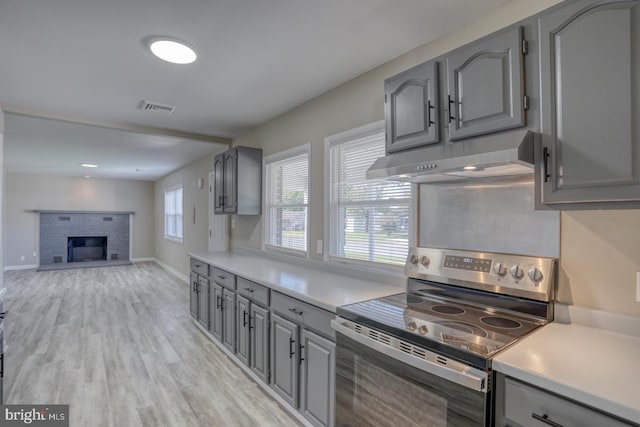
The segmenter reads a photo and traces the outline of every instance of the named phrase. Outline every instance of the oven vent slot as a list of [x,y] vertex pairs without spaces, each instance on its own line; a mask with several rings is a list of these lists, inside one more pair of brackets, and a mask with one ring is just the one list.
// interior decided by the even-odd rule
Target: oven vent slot
[[427,356],[425,351],[419,348],[415,347],[413,349],[413,355],[414,355],[423,359],[427,359]]
[[447,364],[447,359],[440,356],[437,356],[436,359],[436,361],[442,365],[446,366]]
[[368,332],[368,336],[374,340],[377,341],[379,341],[379,335],[377,331],[373,330],[369,330]]
[[354,325],[354,330],[359,333],[362,334],[362,329],[361,325],[357,324]]
[[410,344],[400,341],[399,344],[399,349],[404,352],[410,354],[412,354],[412,350],[413,346]]

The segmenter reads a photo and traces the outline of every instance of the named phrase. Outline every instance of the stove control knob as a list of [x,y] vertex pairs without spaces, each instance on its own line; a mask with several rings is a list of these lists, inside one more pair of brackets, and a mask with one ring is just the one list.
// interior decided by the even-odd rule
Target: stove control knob
[[424,256],[420,257],[420,265],[421,263],[424,267],[428,267],[428,266],[430,263],[430,259],[426,256],[422,255]]
[[495,264],[494,269],[493,269],[496,274],[500,276],[505,276],[507,272],[507,269],[503,262],[499,262]]
[[518,265],[513,265],[510,269],[510,273],[512,277],[516,279],[520,279],[524,276],[524,272],[523,268]]
[[421,325],[418,329],[418,332],[422,335],[426,335],[428,333],[428,329],[425,325]]
[[413,321],[407,324],[407,329],[413,332],[414,331],[417,329],[417,324]]
[[528,276],[532,281],[537,282],[543,279],[543,274],[538,268],[534,267],[532,267],[532,268],[528,270]]
[[410,263],[416,265],[418,263],[419,259],[417,255],[413,254],[411,254],[410,259],[409,258]]

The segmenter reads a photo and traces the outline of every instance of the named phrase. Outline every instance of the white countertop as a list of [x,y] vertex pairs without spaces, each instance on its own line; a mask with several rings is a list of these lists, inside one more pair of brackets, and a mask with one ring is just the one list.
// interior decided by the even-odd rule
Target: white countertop
[[[558,323],[554,322],[541,328],[528,337],[497,356],[493,361],[493,369],[497,371],[627,420],[640,424],[640,337],[618,333],[608,330],[576,323]],[[640,319],[631,318],[631,324],[636,324]]]
[[349,276],[331,271],[329,267],[322,268],[285,262],[257,255],[256,253],[227,252],[199,253],[189,253],[190,256],[244,278],[266,286],[274,290],[330,311],[336,313],[336,307],[348,304],[404,292],[404,287]]

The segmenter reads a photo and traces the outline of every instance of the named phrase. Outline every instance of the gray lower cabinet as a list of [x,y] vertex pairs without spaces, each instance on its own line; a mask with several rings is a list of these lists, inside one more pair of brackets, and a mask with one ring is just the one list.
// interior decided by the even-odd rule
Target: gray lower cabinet
[[531,385],[497,373],[496,378],[496,416],[495,425],[499,427],[553,426],[576,427],[598,427],[602,426],[613,427],[628,427],[635,424],[628,423],[612,416],[549,392]]
[[335,394],[335,353],[334,332],[330,326],[331,320],[335,318],[335,314],[276,292],[271,292],[271,387],[309,421],[319,427],[333,427],[335,422],[334,398]]
[[223,330],[222,343],[230,351],[235,353],[236,349],[236,293],[227,289],[223,289],[223,299],[222,308],[223,324],[222,326]]
[[196,319],[198,318],[198,275],[192,271],[190,274],[190,313],[193,318]]
[[250,323],[250,368],[256,375],[266,383],[269,383],[270,339],[269,330],[270,332],[270,315],[269,310],[261,307],[255,304],[251,304],[249,321]]
[[197,287],[198,291],[198,314],[197,318],[199,323],[208,330],[210,326],[210,283],[208,279],[198,275]]
[[298,378],[299,373],[298,366],[299,353],[297,347],[299,344],[298,340],[299,330],[298,325],[272,312],[271,319],[271,347],[272,351],[271,364],[271,387],[289,404],[294,408],[298,408],[298,387],[299,383]]
[[210,296],[210,331],[213,336],[221,342],[223,339],[223,312],[222,308],[223,300],[223,292],[224,288],[215,282],[211,287]]
[[525,92],[524,69],[523,28],[517,26],[509,28],[494,35],[456,50],[446,56],[447,82],[448,96],[447,100],[449,139],[453,141],[526,125],[525,112]]
[[304,416],[318,426],[330,426],[334,425],[335,403],[335,343],[320,336],[304,328],[301,333],[301,393],[300,410]]
[[386,147],[387,153],[423,145],[431,144],[440,142],[440,114],[438,77],[439,65],[438,61],[432,61],[417,66],[404,72],[385,80],[385,115]]
[[580,208],[580,202],[620,202],[640,200],[640,120],[640,81],[638,77],[638,64],[640,60],[640,1],[605,1],[581,0],[557,7],[539,17],[542,123],[542,166],[538,177],[542,204],[564,204],[563,209]]
[[241,362],[248,366],[250,365],[250,354],[251,356],[250,347],[251,343],[250,338],[250,333],[249,316],[251,315],[250,308],[250,301],[246,298],[238,295],[236,301],[237,329],[236,348],[237,346],[236,356]]

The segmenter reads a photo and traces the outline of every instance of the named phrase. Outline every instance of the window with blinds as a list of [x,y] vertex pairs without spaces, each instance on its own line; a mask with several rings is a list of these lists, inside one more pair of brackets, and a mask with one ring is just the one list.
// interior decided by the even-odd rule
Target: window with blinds
[[308,145],[288,153],[292,155],[283,158],[281,153],[272,160],[265,158],[266,189],[265,204],[265,248],[274,249],[301,255],[306,255],[307,251],[309,179],[309,159]]
[[329,257],[333,258],[363,262],[391,264],[403,264],[407,256],[411,223],[411,187],[409,183],[366,179],[366,172],[376,159],[385,155],[384,131],[378,133],[331,144],[329,148],[330,175],[329,180]]
[[165,239],[174,240],[182,242],[183,238],[183,189],[181,186],[165,190]]

